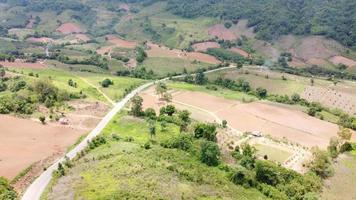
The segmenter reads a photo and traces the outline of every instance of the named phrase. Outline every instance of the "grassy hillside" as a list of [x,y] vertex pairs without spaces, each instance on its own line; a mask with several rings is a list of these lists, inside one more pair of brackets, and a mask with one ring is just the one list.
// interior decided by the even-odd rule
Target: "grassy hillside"
[[[244,189],[243,187],[235,185],[229,181],[227,172],[216,167],[210,167],[201,163],[197,157],[197,152],[188,152],[181,150],[163,148],[158,144],[168,139],[179,135],[179,127],[170,123],[164,132],[158,127],[155,139],[157,145],[151,145],[150,150],[142,147],[150,138],[148,131],[148,123],[143,120],[127,116],[120,114],[114,118],[112,122],[104,129],[103,134],[107,138],[107,143],[95,149],[74,163],[74,167],[69,170],[66,176],[54,181],[53,187],[49,189],[42,199],[55,199],[60,193],[63,198],[70,198],[74,197],[88,199],[140,199],[142,198],[149,199],[261,199],[266,198],[254,189]],[[195,144],[199,147],[199,141]],[[111,138],[115,135],[116,140]]]

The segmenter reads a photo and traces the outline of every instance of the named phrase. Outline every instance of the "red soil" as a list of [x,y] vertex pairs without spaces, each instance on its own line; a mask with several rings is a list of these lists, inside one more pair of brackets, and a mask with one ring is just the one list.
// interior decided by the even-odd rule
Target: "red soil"
[[76,34],[75,37],[76,39],[82,42],[87,42],[91,39],[86,35],[84,34]]
[[35,21],[35,19],[30,19],[28,23],[25,28],[28,29],[32,29]]
[[73,23],[66,23],[62,24],[59,28],[55,29],[63,34],[78,33],[79,33],[83,32],[81,28],[75,24]]
[[[204,93],[198,92],[183,91],[173,93],[173,103],[183,108],[185,103],[208,111],[211,113],[205,112],[205,116],[200,116],[200,121],[201,119],[210,120],[214,120],[211,114],[212,113],[221,119],[226,119],[231,126],[236,129],[242,131],[260,131],[265,135],[269,134],[274,137],[281,138],[286,138],[291,141],[309,147],[318,146],[322,148],[326,148],[330,138],[337,135],[338,127],[337,125],[311,117],[304,113],[294,108],[280,104],[277,104],[265,102],[256,102],[244,104],[237,101],[229,100]],[[158,98],[154,98],[154,88],[145,92],[143,96],[144,100],[144,107],[154,107],[157,109],[164,104],[158,102]],[[185,107],[192,112],[198,111],[199,115],[204,115],[203,111],[187,106]]]
[[26,63],[22,61],[18,60],[14,61],[16,62],[6,62],[0,61],[0,64],[4,66],[5,67],[12,68],[10,67],[21,68],[27,68],[38,69],[45,68],[46,66],[45,64],[37,62],[35,63]]
[[356,112],[356,100],[355,96],[351,93],[341,92],[343,91],[332,89],[334,88],[325,88],[314,86],[309,86],[307,87],[306,87],[301,96],[309,101],[313,101],[322,103],[324,105],[335,108],[338,108],[350,114],[355,114]]
[[223,24],[216,24],[208,29],[208,34],[211,36],[217,37],[217,38],[225,40],[235,40],[237,38],[231,30],[226,28],[225,27]]
[[133,49],[137,46],[137,43],[133,41],[128,41],[120,38],[114,35],[109,35],[107,36],[106,37],[107,41],[113,44],[117,47],[119,47]]
[[31,37],[27,39],[28,42],[37,43],[50,43],[55,41],[51,38],[46,37],[42,37],[38,38]]
[[4,176],[10,179],[15,177],[19,172],[38,160],[45,159],[53,154],[64,153],[67,148],[77,140],[77,138],[84,132],[65,127],[48,125],[44,125],[30,120],[22,119],[6,115],[0,115],[0,170],[0,176]]
[[231,51],[237,53],[246,58],[250,56],[247,52],[239,48],[234,47],[230,49]]
[[214,57],[210,55],[198,52],[185,52],[181,50],[175,49],[168,49],[170,48],[160,46],[155,44],[150,43],[148,44],[150,48],[147,52],[148,56],[151,57],[165,57],[178,58],[187,59],[192,61],[195,60],[203,62],[213,64],[217,64],[221,62]]
[[200,42],[202,43],[197,43],[193,45],[192,46],[195,51],[199,51],[203,52],[207,50],[209,48],[220,48],[220,44],[219,44],[216,42]]
[[352,67],[356,67],[356,61],[353,60],[342,56],[334,56],[329,59],[332,63],[336,65],[341,64],[348,65],[346,66]]

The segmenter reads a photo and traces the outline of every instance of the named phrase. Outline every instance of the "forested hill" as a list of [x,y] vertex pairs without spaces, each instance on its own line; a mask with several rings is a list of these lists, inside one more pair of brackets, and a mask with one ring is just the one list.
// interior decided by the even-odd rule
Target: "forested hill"
[[270,40],[275,39],[281,35],[291,33],[299,35],[307,35],[311,34],[318,35],[323,35],[332,38],[349,47],[356,48],[356,0],[262,0],[196,0],[193,4],[191,0],[168,0],[168,9],[173,13],[184,17],[191,18],[202,16],[211,16],[218,17],[222,19],[235,20],[246,17],[249,21],[249,26],[254,26],[258,39]]
[[[0,30],[0,35],[4,35],[7,29],[11,28],[24,27],[28,20],[28,13],[31,11],[42,12],[48,10],[57,12],[58,14],[66,10],[71,10],[76,20],[87,26],[89,32],[95,35],[98,34],[91,27],[96,18],[98,18],[96,11],[98,7],[103,6],[112,11],[121,12],[117,5],[121,3],[127,3],[142,4],[137,7],[133,6],[133,11],[139,12],[140,7],[144,7],[157,2],[167,1],[167,10],[173,14],[188,18],[194,18],[202,16],[206,16],[235,21],[242,18],[248,19],[249,26],[254,26],[258,39],[269,40],[273,40],[284,34],[309,35],[323,35],[336,40],[348,47],[356,49],[356,0],[193,0],[97,0],[0,0],[0,6],[4,3],[12,8],[5,18],[1,17]],[[114,27],[113,23],[108,29]]]

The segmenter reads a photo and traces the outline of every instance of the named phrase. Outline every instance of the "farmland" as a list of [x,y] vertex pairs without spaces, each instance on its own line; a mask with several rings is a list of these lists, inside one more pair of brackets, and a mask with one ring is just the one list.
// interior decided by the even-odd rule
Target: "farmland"
[[288,0],[251,1],[235,0],[214,1],[166,0],[141,0],[63,1],[49,0],[23,1],[1,0],[0,9],[0,120],[0,200],[25,200],[50,199],[297,199],[355,199],[352,192],[355,167],[356,135],[356,53],[354,0],[308,2]]
[[[200,91],[184,91],[183,88],[187,88],[186,84],[169,84],[169,86],[179,91],[173,93],[173,103],[185,107],[189,107],[205,111],[205,118],[215,121],[218,119],[226,119],[232,127],[243,132],[261,131],[265,135],[269,135],[281,139],[287,138],[288,140],[310,148],[314,146],[318,146],[324,148],[328,145],[329,140],[332,136],[336,136],[338,129],[337,125],[319,120],[311,117],[295,108],[278,104],[267,102],[262,102],[242,103],[243,98],[246,100],[248,96],[242,97],[234,96],[223,93],[213,92],[209,95]],[[144,94],[145,100],[147,97],[146,107],[155,107],[160,104],[154,96],[152,89],[150,94]],[[223,99],[229,96],[231,100]]]

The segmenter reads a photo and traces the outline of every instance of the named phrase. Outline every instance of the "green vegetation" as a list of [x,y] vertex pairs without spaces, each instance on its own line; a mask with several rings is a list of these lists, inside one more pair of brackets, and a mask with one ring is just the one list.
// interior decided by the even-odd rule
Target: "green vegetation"
[[[264,2],[253,0],[255,1],[240,0],[236,1],[232,0],[228,0],[212,3],[208,1],[201,0],[192,5],[189,0],[170,0],[167,5],[172,13],[189,18],[205,16],[221,17],[222,19],[236,20],[243,18],[249,19],[248,26],[255,28],[257,38],[267,40],[271,40],[277,38],[281,35],[286,35],[290,33],[301,35],[313,34],[320,35],[325,35],[338,41],[347,46],[354,48],[356,43],[354,34],[349,34],[348,30],[356,25],[345,16],[356,16],[351,8],[355,6],[355,2],[351,0],[342,0],[337,5],[329,1],[312,1],[307,3],[303,1],[283,0],[264,1]],[[267,10],[264,8],[271,8]]]
[[217,86],[217,90],[212,90],[207,86],[202,86],[191,84],[179,82],[170,82],[169,84],[168,82],[168,87],[175,89],[178,89],[192,91],[197,91],[209,93],[209,94],[234,100],[238,100],[244,102],[249,102],[257,100],[255,96],[247,94],[242,92],[229,90],[230,89],[225,89]]
[[13,200],[17,199],[17,194],[14,190],[10,185],[10,184],[7,179],[3,178],[5,177],[0,177],[0,200]]

